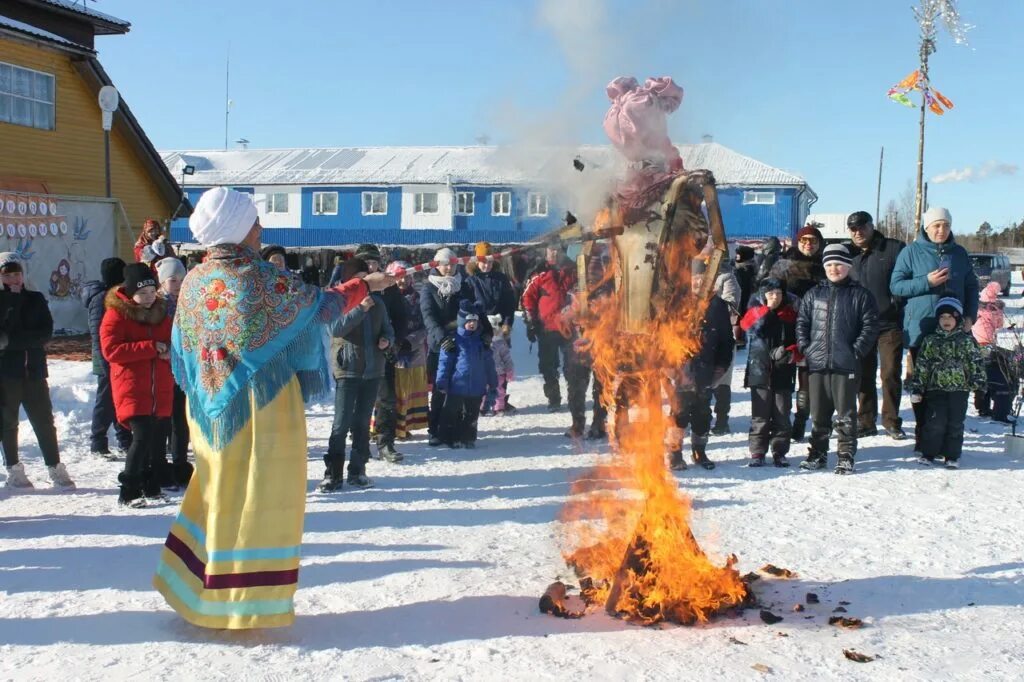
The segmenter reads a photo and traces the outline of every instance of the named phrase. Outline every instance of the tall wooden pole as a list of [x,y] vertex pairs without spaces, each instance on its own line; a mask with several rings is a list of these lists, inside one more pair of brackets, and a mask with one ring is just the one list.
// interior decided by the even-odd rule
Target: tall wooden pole
[[[927,107],[927,99],[922,92],[922,100],[920,108],[919,131],[919,144],[916,182],[914,231],[915,235],[920,231],[924,200],[923,189],[923,176],[925,141],[925,127]],[[922,40],[921,51],[921,80],[927,87],[928,81],[928,58],[933,48],[931,39],[927,38]]]

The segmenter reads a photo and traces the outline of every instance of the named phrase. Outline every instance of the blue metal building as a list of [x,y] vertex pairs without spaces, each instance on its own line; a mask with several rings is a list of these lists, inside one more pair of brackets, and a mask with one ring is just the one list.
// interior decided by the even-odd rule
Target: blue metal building
[[[593,146],[570,149],[507,150],[502,147],[402,147],[205,151],[165,151],[164,162],[182,185],[193,206],[205,189],[225,185],[254,194],[264,231],[264,242],[291,247],[339,247],[365,242],[390,245],[467,244],[482,240],[498,243],[524,242],[558,225],[567,209],[579,214],[586,210],[576,189],[598,177],[609,178],[619,161],[612,147]],[[679,146],[685,169],[710,169],[717,179],[723,216],[730,239],[791,238],[804,222],[817,196],[803,178],[739,154],[717,143]],[[194,242],[185,218],[171,224],[172,241]],[[585,161],[582,174],[572,170],[572,159]]]

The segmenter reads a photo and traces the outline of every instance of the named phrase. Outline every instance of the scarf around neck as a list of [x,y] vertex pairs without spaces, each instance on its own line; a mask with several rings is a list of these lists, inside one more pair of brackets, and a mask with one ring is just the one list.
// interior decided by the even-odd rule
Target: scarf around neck
[[254,249],[243,245],[220,245],[209,248],[207,260],[186,275],[178,296],[172,336],[172,368],[177,382],[186,394],[192,417],[213,449],[223,449],[256,411],[270,402],[297,375],[305,400],[327,392],[329,381],[320,325],[314,323],[326,298],[319,288],[306,284],[262,260]]
[[443,276],[436,274],[432,274],[428,275],[428,281],[434,285],[442,296],[449,297],[461,290],[462,280],[460,272],[453,275]]

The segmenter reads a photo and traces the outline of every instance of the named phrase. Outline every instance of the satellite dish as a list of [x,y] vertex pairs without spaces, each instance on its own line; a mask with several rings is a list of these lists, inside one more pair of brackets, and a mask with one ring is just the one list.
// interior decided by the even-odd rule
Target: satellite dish
[[102,112],[102,126],[104,130],[108,131],[112,128],[113,112],[117,110],[119,103],[119,97],[118,92],[114,86],[108,85],[103,87],[99,90],[98,99],[99,106]]

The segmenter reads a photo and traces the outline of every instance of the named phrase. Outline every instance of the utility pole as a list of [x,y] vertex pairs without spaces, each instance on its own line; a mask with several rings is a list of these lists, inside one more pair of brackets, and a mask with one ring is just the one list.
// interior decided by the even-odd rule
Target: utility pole
[[231,104],[229,87],[230,81],[230,43],[229,41],[226,60],[225,96],[225,118],[224,141],[224,150],[228,150],[229,130],[229,116]]
[[876,210],[874,215],[876,223],[880,223],[881,218],[880,213],[880,197],[882,182],[882,178],[884,155],[884,146],[882,146],[880,156],[878,178],[876,197]]

